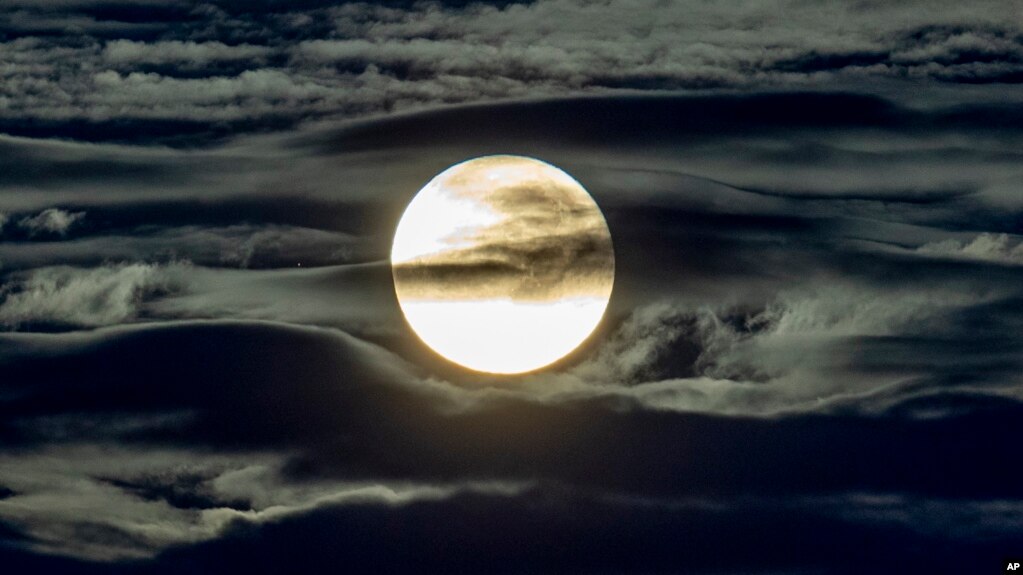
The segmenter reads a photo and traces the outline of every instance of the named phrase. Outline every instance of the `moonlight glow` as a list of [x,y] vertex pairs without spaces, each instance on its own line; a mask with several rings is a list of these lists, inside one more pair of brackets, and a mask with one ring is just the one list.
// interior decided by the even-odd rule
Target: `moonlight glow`
[[496,373],[521,373],[550,365],[580,345],[598,325],[606,309],[614,280],[614,259],[609,230],[596,203],[579,183],[556,167],[534,159],[516,156],[488,156],[453,165],[430,181],[412,200],[398,224],[391,255],[396,293],[406,320],[428,346],[453,362],[475,370]]

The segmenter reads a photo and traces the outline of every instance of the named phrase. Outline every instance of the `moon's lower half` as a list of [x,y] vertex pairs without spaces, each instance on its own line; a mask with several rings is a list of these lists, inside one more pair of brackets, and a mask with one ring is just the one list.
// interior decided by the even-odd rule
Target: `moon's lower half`
[[435,177],[412,199],[396,230],[391,257],[396,294],[407,322],[424,343],[449,360],[476,371],[507,374],[533,371],[553,363],[579,346],[596,328],[606,310],[614,282],[614,256],[609,229],[599,207],[582,186],[562,170],[541,161],[519,156],[485,156],[454,165]]

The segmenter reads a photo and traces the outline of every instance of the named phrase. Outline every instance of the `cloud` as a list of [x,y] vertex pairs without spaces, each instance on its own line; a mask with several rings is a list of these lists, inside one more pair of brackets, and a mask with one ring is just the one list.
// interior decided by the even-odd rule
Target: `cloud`
[[49,448],[33,454],[5,454],[1,457],[0,483],[12,489],[15,494],[0,501],[0,520],[19,528],[31,538],[30,548],[39,551],[102,561],[113,561],[151,557],[168,548],[218,537],[237,521],[253,525],[278,521],[322,507],[340,508],[347,505],[402,506],[418,501],[444,499],[462,492],[515,493],[516,486],[385,484],[332,481],[318,481],[299,484],[288,481],[283,469],[288,456],[275,453],[237,453],[199,454],[185,450],[112,448],[108,445],[87,444]]
[[[290,77],[282,71],[270,69],[245,70],[235,77],[185,79],[163,76],[157,73],[133,72],[125,75],[109,70],[96,73],[90,83],[96,91],[87,98],[95,104],[93,119],[100,120],[122,115],[137,118],[176,118],[186,120],[236,120],[283,112],[294,113],[287,108],[303,104],[314,109],[323,106],[323,100],[331,96],[331,87]],[[249,103],[243,106],[231,103],[239,100]]]
[[[723,569],[747,573],[771,573],[826,569],[835,554],[854,538],[865,552],[849,558],[843,565],[866,572],[880,564],[912,564],[935,570],[946,568],[968,571],[978,555],[994,555],[1011,542],[1018,523],[1018,504],[1004,500],[905,499],[895,495],[852,493],[829,497],[749,498],[727,503],[712,499],[628,498],[601,492],[577,493],[559,486],[541,486],[516,492],[466,490],[443,498],[420,497],[396,506],[373,500],[329,504],[262,523],[239,521],[224,530],[222,539],[170,549],[153,561],[134,562],[117,566],[126,573],[175,573],[183,566],[213,572],[227,565],[248,571],[285,571],[300,566],[311,571],[327,570],[342,563],[350,573],[397,572],[440,573],[482,570],[498,573],[518,572],[523,567],[553,573],[607,570],[659,570],[668,565],[698,572]],[[110,564],[70,564],[46,557],[30,564],[7,549],[6,565],[61,566],[60,572],[87,573],[112,569]],[[761,542],[725,553],[737,540]],[[793,525],[784,535],[771,527],[779,524]],[[547,537],[536,538],[538,524]],[[450,545],[457,543],[461,552],[452,553]]]
[[[423,195],[416,198],[405,213],[397,232],[391,256],[399,298],[416,300],[500,298],[510,297],[517,300],[549,301],[567,297],[609,297],[613,278],[613,248],[604,218],[585,190],[556,169],[544,168],[534,161],[505,157],[495,159],[478,159],[468,165],[462,163],[459,171],[438,176],[422,194],[433,194],[433,207],[423,208]],[[467,202],[479,212],[489,214],[490,221],[463,228],[431,230],[426,234],[414,227],[441,215],[437,211],[459,209]],[[484,177],[488,169],[501,174],[520,172],[528,175],[497,185],[493,175]]]
[[0,55],[5,63],[0,86],[0,119],[27,130],[32,121],[62,122],[169,121],[204,123],[233,122],[251,127],[327,116],[356,117],[453,103],[619,92],[806,89],[853,87],[895,93],[906,99],[921,97],[906,81],[946,85],[946,93],[963,105],[976,100],[969,86],[1011,84],[1021,79],[1020,50],[1014,39],[1023,26],[1001,0],[985,0],[969,11],[944,1],[940,10],[925,10],[914,2],[864,8],[854,1],[832,0],[811,11],[795,0],[764,6],[683,2],[668,5],[652,0],[615,0],[598,4],[576,0],[543,0],[529,3],[415,3],[386,7],[362,1],[331,7],[315,2],[285,7],[274,2],[273,16],[263,18],[225,3],[189,10],[175,3],[149,7],[150,18],[116,19],[117,7],[70,2],[59,17],[39,3],[7,8],[0,16],[6,29],[37,34],[0,43]]
[[146,299],[154,294],[170,291],[178,287],[182,271],[188,267],[182,263],[162,266],[147,264],[122,264],[88,269],[61,266],[41,268],[17,274],[3,285],[4,300],[0,305],[0,323],[10,328],[16,328],[23,324],[42,324],[89,327],[115,324],[135,319]]
[[166,546],[212,536],[219,527],[215,522],[205,521],[197,510],[175,508],[162,500],[146,501],[115,485],[111,480],[121,478],[129,479],[138,474],[175,473],[209,473],[231,464],[228,457],[206,458],[202,464],[184,454],[153,451],[115,453],[96,446],[82,446],[75,448],[55,449],[50,453],[59,457],[63,469],[47,461],[58,461],[43,454],[25,457],[5,453],[0,479],[4,484],[17,486],[18,496],[0,502],[0,518],[24,530],[34,541],[33,548],[46,553],[58,553],[105,560],[136,558],[152,554]]
[[[636,308],[584,360],[562,372],[527,376],[520,392],[559,403],[591,397],[616,397],[634,399],[650,409],[763,416],[785,413],[848,411],[876,414],[909,399],[948,392],[941,382],[931,386],[924,382],[960,371],[974,379],[971,391],[1011,395],[1006,371],[993,367],[1010,360],[1019,343],[986,348],[976,342],[978,336],[957,325],[959,315],[976,314],[963,322],[1000,315],[1001,305],[977,312],[1015,292],[1011,290],[988,292],[969,286],[879,288],[871,285],[833,284],[781,292],[766,304],[698,305],[669,300]],[[1006,341],[1014,327],[1010,324],[984,335],[984,341]],[[964,346],[966,341],[977,347],[949,359],[939,348]],[[942,333],[943,343],[927,339]],[[515,395],[515,390],[501,390],[505,394]]]
[[394,300],[393,292],[381,288],[391,281],[391,267],[384,261],[371,264],[324,267],[312,269],[298,268],[265,271],[213,269],[194,267],[188,273],[189,290],[169,294],[148,304],[146,310],[150,316],[172,319],[229,318],[252,320],[268,320],[299,324],[337,327],[351,333],[373,338],[394,337],[404,333],[405,326]]
[[971,240],[962,241],[953,239],[927,243],[919,247],[916,251],[920,253],[933,256],[992,262],[1013,265],[1023,264],[1023,242],[1006,234],[981,233]]
[[[793,84],[833,80],[838,76],[935,76],[942,72],[939,55],[959,45],[969,45],[971,36],[986,46],[984,62],[1012,62],[1018,48],[996,28],[1003,23],[997,18],[974,20],[967,33],[942,33],[942,25],[964,24],[975,14],[992,14],[984,11],[965,13],[952,5],[940,16],[925,16],[910,7],[858,9],[854,3],[828,2],[816,12],[791,7],[786,18],[777,18],[779,6],[767,7],[686,3],[669,6],[646,0],[618,0],[597,5],[571,0],[550,0],[526,5],[514,4],[500,7],[478,4],[464,10],[420,8],[404,11],[355,4],[334,9],[336,28],[351,40],[312,40],[301,46],[313,58],[365,62],[415,75],[425,72],[504,77],[528,77],[535,83],[551,82],[563,89],[589,87],[692,88],[762,84]],[[931,42],[937,46],[931,59],[912,57]],[[741,22],[757,22],[756,33],[743,32]],[[930,34],[913,35],[918,28],[933,30]],[[549,33],[550,22],[558,22],[557,33]],[[974,52],[956,52],[967,57]]]
[[80,266],[97,265],[111,261],[177,260],[185,259],[197,264],[216,267],[258,268],[309,267],[347,263],[360,263],[381,257],[365,239],[343,233],[288,226],[269,225],[257,226],[242,224],[220,227],[181,226],[163,229],[150,227],[137,234],[125,229],[111,234],[99,234],[61,241],[12,243],[0,247],[0,255],[10,266],[20,268],[51,265],[57,262]]
[[[226,552],[234,561],[272,570],[291,568],[297,549],[311,570],[344,562],[352,572],[409,571],[432,573],[476,571],[511,573],[524,569],[555,573],[640,570],[647,572],[676,569],[695,572],[779,573],[829,569],[834,553],[854,538],[866,552],[843,563],[852,570],[870,570],[873,565],[907,564],[969,570],[975,556],[1009,545],[1018,522],[1011,514],[1019,508],[1015,502],[929,500],[908,503],[896,497],[853,494],[830,498],[779,499],[746,499],[728,503],[704,499],[623,498],[603,493],[576,493],[550,485],[510,496],[467,493],[440,501],[418,501],[399,509],[360,507],[327,508],[256,530],[241,529],[203,547],[169,553],[168,564],[218,565]],[[929,522],[945,525],[941,513],[949,513],[956,528],[987,512],[999,517],[985,537],[981,528],[972,537],[955,528],[956,536],[927,528]],[[486,549],[484,557],[468,551],[455,553],[439,542],[458,541],[465,550]],[[877,515],[843,515],[843,510],[869,506]],[[340,540],[329,536],[337,529],[362,535]],[[794,526],[784,536],[771,527],[780,524]],[[735,547],[734,541],[755,541],[761,544]],[[538,525],[549,536],[537,538]]]
[[18,220],[18,226],[27,231],[30,236],[36,236],[42,234],[52,234],[65,236],[71,228],[85,217],[85,212],[70,212],[55,208],[49,208],[34,216],[27,216]]
[[[0,204],[9,218],[1,246],[0,324],[0,456],[0,560],[13,571],[44,572],[55,554],[115,561],[125,570],[265,570],[464,571],[650,570],[821,571],[854,540],[865,544],[858,571],[884,571],[886,560],[969,572],[978,556],[998,556],[1019,532],[1019,482],[1004,466],[1021,433],[1023,300],[1018,253],[1020,137],[1020,21],[1005,3],[849,2],[750,4],[664,3],[641,0],[389,4],[215,0],[202,6],[156,2],[145,9],[99,0],[18,0],[0,14],[0,131],[39,137],[0,136]],[[411,195],[441,169],[469,157],[495,152],[534,155],[566,169],[598,199],[614,236],[618,274],[607,321],[583,348],[545,373],[505,379],[466,374],[433,355],[410,333],[395,305],[387,256],[394,225]],[[34,237],[17,223],[56,207],[75,222]],[[319,119],[294,131],[220,139]],[[775,527],[798,525],[796,539]]]
[[143,64],[177,64],[187,69],[205,66],[216,62],[240,60],[246,60],[257,63],[270,53],[270,48],[263,46],[245,45],[227,45],[221,42],[165,41],[147,43],[129,40],[117,40],[106,43],[101,56],[112,65],[119,66]]
[[[983,230],[995,223],[1008,232],[1012,214],[973,194],[1017,173],[1020,157],[1012,131],[1000,132],[1017,111],[985,106],[967,114],[952,107],[921,111],[885,99],[841,93],[702,97],[588,98],[452,108],[349,124],[316,126],[287,136],[246,138],[216,149],[176,150],[146,146],[87,145],[22,138],[4,139],[5,204],[18,211],[39,210],[58,202],[68,209],[88,210],[90,227],[104,220],[91,214],[98,206],[164,203],[183,224],[182,206],[216,205],[219,225],[245,222],[227,218],[225,205],[235,203],[247,217],[276,221],[257,201],[269,198],[282,215],[296,212],[283,204],[300,207],[319,202],[323,216],[293,223],[329,229],[328,213],[350,227],[388,226],[396,189],[410,194],[451,164],[479,154],[515,152],[542,158],[568,170],[592,192],[603,207],[658,206],[684,212],[744,213],[805,218],[836,217],[835,236],[855,224],[857,237],[873,236],[902,224],[956,228],[967,217],[972,229]],[[742,157],[743,170],[735,170],[736,154]],[[937,239],[934,235],[914,241],[918,244]],[[206,209],[193,211],[194,222]]]
[[1020,211],[1023,206],[1023,194],[1020,193],[1023,188],[1023,179],[1017,178],[1008,178],[1000,181],[992,182],[978,193],[978,198],[985,202],[1002,211],[1013,213]]
[[[916,417],[895,410],[871,415],[848,410],[730,415],[658,407],[653,397],[629,396],[628,390],[655,391],[645,380],[621,386],[624,392],[545,397],[526,379],[491,383],[474,378],[441,386],[428,368],[407,363],[387,349],[334,330],[297,327],[275,322],[195,321],[126,326],[63,334],[0,334],[0,391],[4,398],[0,433],[13,447],[0,460],[0,484],[15,494],[0,501],[0,519],[31,538],[18,544],[42,551],[108,560],[157,555],[155,565],[169,564],[216,543],[270,533],[313,517],[329,517],[330,530],[313,529],[305,538],[331,533],[349,520],[368,538],[355,546],[393,541],[395,521],[407,527],[426,508],[428,518],[446,517],[454,530],[507,541],[507,521],[495,533],[491,503],[514,513],[551,508],[545,522],[573,541],[588,541],[560,522],[589,516],[605,508],[588,497],[660,513],[736,509],[722,524],[749,526],[749,518],[765,505],[778,510],[765,523],[806,518],[798,509],[890,534],[894,529],[924,537],[952,537],[947,529],[927,530],[934,520],[957,530],[953,540],[1001,536],[1016,529],[1010,511],[974,531],[970,513],[947,515],[946,502],[1013,500],[1019,489],[1011,474],[998,474],[1023,422],[1018,401],[977,394],[972,402],[953,384],[945,384],[946,400],[958,410],[938,417]],[[653,525],[677,547],[678,529],[666,529],[662,520],[626,521],[631,525]],[[859,340],[867,355],[884,358],[895,350]],[[467,499],[490,502],[452,524]],[[980,431],[988,438],[984,451],[959,438]],[[962,351],[945,365],[975,361]],[[525,529],[522,541],[535,541],[535,529]],[[386,517],[379,532],[368,517]],[[916,361],[929,364],[948,349]],[[748,388],[772,382],[731,382]],[[391,337],[387,347],[409,353]],[[811,348],[807,363],[824,358]],[[664,371],[664,359],[646,364]],[[621,529],[621,520],[612,520],[607,529]],[[665,311],[650,310],[650,323]],[[481,544],[490,558],[495,547]]]

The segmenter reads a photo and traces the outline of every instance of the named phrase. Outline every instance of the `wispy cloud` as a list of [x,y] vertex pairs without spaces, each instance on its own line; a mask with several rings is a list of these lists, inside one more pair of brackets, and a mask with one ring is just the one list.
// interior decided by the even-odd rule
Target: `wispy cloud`
[[1005,234],[999,234],[981,233],[971,240],[959,240],[951,239],[928,243],[917,248],[918,253],[941,257],[948,257],[1008,264],[1023,264],[1023,241]]
[[150,557],[170,547],[216,538],[235,522],[258,524],[278,521],[322,507],[361,504],[396,506],[424,500],[440,500],[464,491],[515,493],[521,487],[479,484],[474,485],[384,484],[314,480],[303,485],[289,482],[283,469],[289,456],[277,453],[226,453],[211,455],[171,449],[139,450],[89,444],[54,448],[34,454],[1,456],[0,483],[15,493],[0,502],[0,519],[21,529],[33,539],[31,546],[38,551],[103,561],[112,561]]
[[18,220],[18,226],[27,231],[30,236],[35,236],[43,234],[52,234],[62,236],[66,235],[71,228],[85,217],[85,212],[70,212],[56,208],[49,208],[33,216],[27,216]]
[[33,323],[89,327],[116,324],[134,319],[145,299],[152,294],[169,291],[180,285],[185,264],[174,264],[163,266],[136,263],[83,269],[62,266],[39,268],[17,274],[2,286],[3,301],[0,305],[0,324],[10,327]]

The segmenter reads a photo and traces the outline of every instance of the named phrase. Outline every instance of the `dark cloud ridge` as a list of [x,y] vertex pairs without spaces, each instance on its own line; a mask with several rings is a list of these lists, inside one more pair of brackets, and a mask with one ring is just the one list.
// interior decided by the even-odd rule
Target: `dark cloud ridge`
[[[382,478],[426,480],[483,479],[547,479],[627,492],[684,496],[830,493],[852,491],[902,492],[939,497],[1019,498],[1018,483],[1000,470],[1016,436],[1021,405],[1008,399],[977,412],[930,420],[835,415],[752,419],[655,412],[615,401],[596,400],[549,406],[521,400],[496,400],[464,413],[444,414],[444,401],[390,380],[359,349],[330,334],[254,324],[195,324],[153,329],[113,337],[76,353],[5,359],[5,387],[22,395],[2,405],[2,419],[30,423],[33,417],[71,412],[154,412],[190,409],[198,415],[176,426],[133,433],[136,441],[231,448],[293,447],[306,453],[294,463],[293,473],[365,479]],[[75,382],[64,382],[66,373],[80,374]]]

